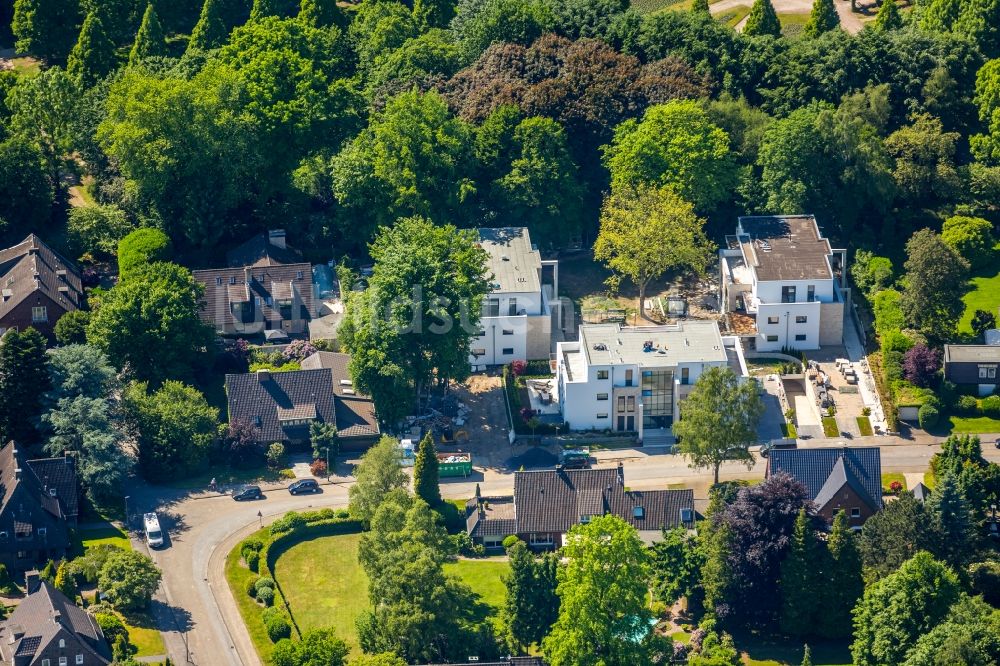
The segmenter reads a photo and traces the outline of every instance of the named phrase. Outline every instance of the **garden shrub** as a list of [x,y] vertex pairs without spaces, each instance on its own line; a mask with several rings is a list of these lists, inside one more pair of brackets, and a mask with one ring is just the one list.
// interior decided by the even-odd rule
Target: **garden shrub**
[[272,536],[297,529],[306,525],[307,521],[303,515],[295,512],[289,512],[271,524],[270,531]]
[[172,244],[170,238],[163,232],[158,229],[150,228],[140,228],[126,235],[117,245],[117,255],[120,275],[124,278],[130,273],[155,262],[169,261],[172,254]]
[[249,551],[245,553],[243,558],[248,568],[253,572],[258,572],[259,568],[260,551]]
[[963,395],[958,398],[956,405],[956,410],[961,414],[970,415],[975,414],[979,411],[979,407],[977,399],[974,396]]
[[240,549],[241,555],[245,558],[248,552],[259,552],[263,549],[264,545],[263,541],[261,539],[252,537],[241,542]]
[[969,568],[969,576],[972,593],[981,594],[986,602],[993,606],[1000,606],[1000,562],[990,560],[973,564]]
[[256,585],[261,577],[257,575],[253,575],[248,578],[246,584],[246,592],[248,596],[252,597],[256,597]]
[[100,627],[109,643],[113,645],[119,636],[124,636],[127,641],[128,636],[128,632],[126,627],[118,615],[112,612],[98,612],[94,614],[94,618]]
[[927,402],[920,407],[918,411],[918,422],[921,429],[928,430],[936,426],[939,420],[940,414],[938,408],[929,402]]
[[337,518],[346,519],[350,517],[350,512],[346,509],[341,509],[336,512],[335,517]]
[[267,588],[274,589],[275,585],[275,581],[271,578],[267,576],[260,576],[256,582],[255,588],[258,592],[263,589]]
[[327,476],[327,465],[324,459],[315,459],[310,465],[310,472],[315,477],[323,477]]
[[986,415],[992,417],[1000,417],[1000,396],[992,395],[983,399],[981,405],[981,411]]
[[503,539],[502,544],[504,549],[508,550],[521,540],[515,535],[509,535]]
[[955,407],[960,397],[958,393],[957,386],[953,383],[947,380],[942,380],[939,385],[937,391],[937,395],[942,405],[947,409]]
[[274,603],[275,592],[273,588],[267,587],[262,587],[257,590],[256,599],[265,606],[270,606]]
[[[276,642],[282,639],[291,637],[291,626],[289,622],[283,614],[278,613],[265,618],[264,622],[266,630],[271,641]],[[275,608],[267,608],[265,612],[276,610]]]

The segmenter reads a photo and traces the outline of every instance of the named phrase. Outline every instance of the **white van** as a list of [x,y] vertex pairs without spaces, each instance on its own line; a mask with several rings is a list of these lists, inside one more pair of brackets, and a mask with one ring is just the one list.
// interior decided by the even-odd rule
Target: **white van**
[[158,548],[164,545],[164,540],[158,517],[156,513],[145,513],[143,519],[146,542],[150,548]]

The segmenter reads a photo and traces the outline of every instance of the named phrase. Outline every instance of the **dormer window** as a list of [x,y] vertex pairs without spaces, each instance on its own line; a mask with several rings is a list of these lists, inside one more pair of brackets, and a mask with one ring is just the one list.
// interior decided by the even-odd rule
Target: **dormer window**
[[217,286],[221,286],[223,282],[223,280],[221,276],[217,276],[216,279],[216,284]]
[[644,507],[640,506],[633,507],[633,517],[639,519],[643,519],[645,514]]
[[15,521],[15,538],[20,541],[29,540],[32,538],[33,530],[32,524]]
[[298,280],[302,280],[304,279],[304,275],[303,271],[297,271],[296,274],[296,279]]
[[235,285],[236,283],[236,276],[234,275],[229,277],[229,284],[231,285]]

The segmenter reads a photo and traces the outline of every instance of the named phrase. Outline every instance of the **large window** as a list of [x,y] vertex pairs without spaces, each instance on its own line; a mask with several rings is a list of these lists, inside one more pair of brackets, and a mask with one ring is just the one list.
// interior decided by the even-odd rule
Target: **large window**
[[803,315],[797,315],[795,319],[795,323],[800,324],[808,323],[807,322],[807,316]]
[[782,294],[781,303],[792,303],[796,302],[796,286],[782,286]]
[[769,316],[767,319],[767,323],[771,325],[778,324],[779,322],[779,317],[775,316]]
[[499,316],[500,300],[495,298],[488,299],[486,316],[493,317]]
[[597,373],[597,379],[600,380],[607,380],[609,376],[609,371],[607,370],[598,370]]
[[996,379],[997,365],[979,365],[978,367],[979,379]]
[[515,298],[510,298],[509,301],[508,316],[514,316],[518,314],[517,307],[517,302]]
[[625,385],[629,387],[633,386],[633,369],[625,369]]
[[813,302],[816,300],[815,293],[815,285],[808,285],[807,290],[807,302]]
[[36,307],[32,307],[32,319],[33,323],[43,323],[48,321],[47,307],[43,306]]
[[673,417],[673,386],[674,376],[671,370],[643,370],[642,374],[643,418],[644,427],[651,428],[664,428],[672,425]]

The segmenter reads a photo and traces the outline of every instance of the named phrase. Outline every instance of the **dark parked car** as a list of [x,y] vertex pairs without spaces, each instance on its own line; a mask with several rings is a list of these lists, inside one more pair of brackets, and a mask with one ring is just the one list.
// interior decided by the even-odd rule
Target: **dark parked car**
[[233,499],[237,501],[263,499],[264,496],[259,486],[248,485],[234,491],[233,495]]
[[778,449],[793,448],[797,448],[797,443],[795,439],[785,438],[787,439],[775,439],[761,445],[759,452],[760,456],[766,458],[771,450]]
[[321,491],[320,487],[317,481],[313,479],[301,479],[292,483],[288,486],[288,490],[293,496],[301,493],[316,493]]

